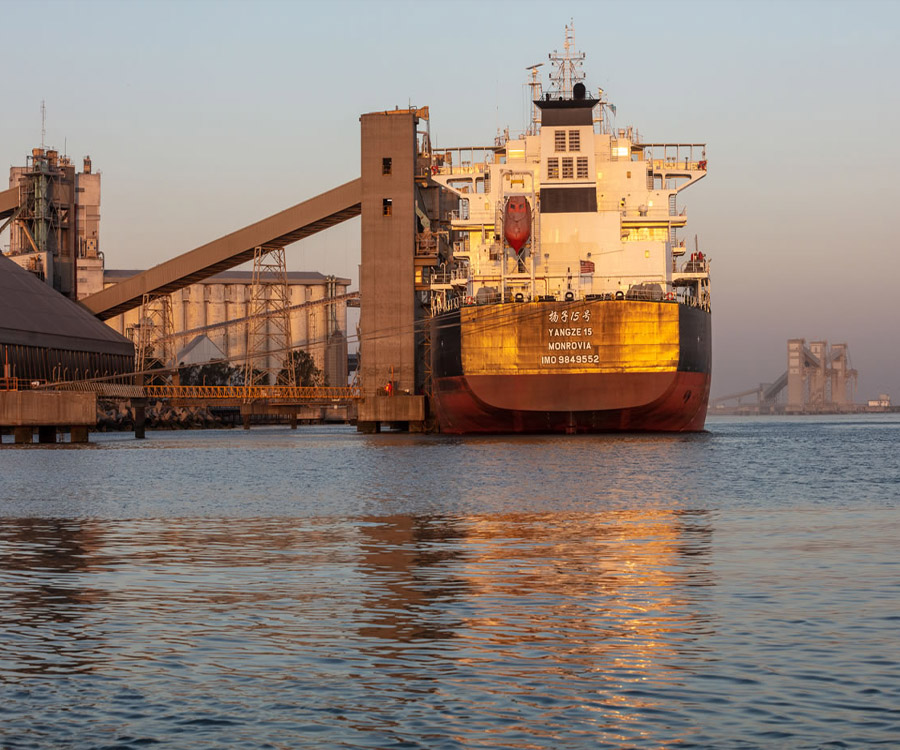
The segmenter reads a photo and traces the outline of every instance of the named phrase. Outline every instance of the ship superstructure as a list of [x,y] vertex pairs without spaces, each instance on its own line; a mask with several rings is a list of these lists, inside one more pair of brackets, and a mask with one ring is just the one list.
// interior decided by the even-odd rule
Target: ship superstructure
[[[581,58],[570,53],[568,35],[566,56],[555,56],[557,88],[534,101],[541,120],[520,137],[501,136],[494,147],[483,149],[451,149],[439,153],[433,180],[458,196],[460,206],[452,218],[456,287],[465,279],[465,296],[480,302],[535,300],[543,297],[587,299],[621,296],[639,299],[661,299],[669,294],[688,304],[709,307],[708,264],[698,254],[679,266],[678,259],[686,254],[686,242],[677,235],[688,219],[677,205],[677,195],[708,173],[704,143],[644,143],[633,128],[614,129],[610,124],[615,108],[606,101],[602,90],[590,97],[575,65]],[[507,199],[522,196],[534,207],[529,240],[517,256],[500,231]],[[448,298],[436,294],[438,308]]]

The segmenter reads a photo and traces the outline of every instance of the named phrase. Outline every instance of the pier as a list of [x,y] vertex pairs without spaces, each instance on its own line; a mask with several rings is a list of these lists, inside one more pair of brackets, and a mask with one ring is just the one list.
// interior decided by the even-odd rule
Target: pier
[[[103,360],[103,345],[94,357],[71,356],[66,361],[48,346],[22,347],[24,335],[0,335],[0,357],[6,357],[9,399],[24,417],[0,417],[0,427],[26,428],[25,422],[43,428],[46,441],[51,427],[68,427],[67,408],[103,400],[128,401],[135,412],[135,435],[143,437],[146,402],[155,399],[181,406],[226,406],[239,408],[245,428],[254,414],[288,415],[295,424],[297,414],[314,406],[343,411],[364,432],[378,432],[384,427],[420,431],[427,428],[428,343],[422,333],[427,309],[417,301],[416,291],[446,257],[434,239],[441,215],[449,213],[439,200],[440,186],[426,182],[432,166],[427,108],[363,114],[361,176],[95,292],[76,299],[74,235],[59,219],[37,209],[35,184],[74,197],[74,167],[56,152],[37,148],[19,177],[19,187],[0,193],[0,218],[22,228],[17,237],[28,241],[17,253],[53,265],[55,274],[63,277],[56,293],[33,277],[28,291],[19,289],[16,308],[53,307],[55,319],[75,319],[126,357],[113,363]],[[246,336],[246,352],[239,364],[244,385],[180,386],[169,295],[251,260],[254,267],[245,315],[212,326],[184,327],[199,337],[217,326],[238,326]],[[304,387],[294,382],[289,314],[319,304],[327,311],[339,304],[350,304],[360,296],[360,377],[357,384]],[[287,292],[284,247],[357,216],[362,216],[361,294],[330,292],[326,298],[296,303]],[[100,323],[133,310],[141,311],[129,341]],[[54,226],[58,237],[45,255],[32,253],[27,246],[35,236],[52,235]],[[327,337],[343,343],[343,367],[331,369],[347,374],[346,336],[329,322]],[[53,401],[61,415],[52,415],[29,405]],[[81,427],[92,422],[84,413],[73,434],[81,439]],[[84,319],[86,312],[111,335],[107,336]],[[84,176],[96,178],[86,158]],[[326,350],[332,360],[341,350]],[[52,336],[51,326],[40,334]]]
[[[88,392],[72,392],[7,389],[0,389],[0,427],[12,428],[15,444],[32,444],[36,433],[40,444],[57,443],[57,432],[68,432],[72,443],[88,443],[88,433],[97,423],[97,396]],[[0,387],[7,384],[4,379],[0,379]]]

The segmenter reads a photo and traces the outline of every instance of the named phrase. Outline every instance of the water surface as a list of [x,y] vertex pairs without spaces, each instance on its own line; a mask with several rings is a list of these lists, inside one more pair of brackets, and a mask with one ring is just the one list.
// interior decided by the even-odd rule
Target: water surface
[[610,436],[455,438],[406,435],[361,436],[346,427],[155,433],[142,443],[127,435],[94,435],[91,447],[0,448],[0,747],[344,747],[348,748],[763,747],[851,747],[900,741],[898,513],[900,418],[710,419],[708,434],[688,436]]

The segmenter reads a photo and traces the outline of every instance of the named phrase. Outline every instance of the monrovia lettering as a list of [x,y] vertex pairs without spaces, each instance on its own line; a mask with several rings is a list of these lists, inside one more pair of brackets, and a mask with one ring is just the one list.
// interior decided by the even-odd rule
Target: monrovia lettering
[[592,350],[592,344],[588,341],[551,341],[548,345],[548,349],[553,350]]

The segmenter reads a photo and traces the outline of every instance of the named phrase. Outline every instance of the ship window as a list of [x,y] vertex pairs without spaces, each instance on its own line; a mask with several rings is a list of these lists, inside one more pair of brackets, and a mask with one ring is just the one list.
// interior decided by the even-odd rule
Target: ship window
[[547,169],[548,167],[547,173],[548,179],[559,179],[559,158],[548,158]]
[[383,201],[383,216],[392,216],[392,199],[384,198]]
[[555,130],[554,133],[554,150],[557,152],[562,152],[566,151],[566,131],[562,130]]
[[569,151],[580,151],[580,132],[577,130],[569,130]]
[[577,179],[588,179],[588,157],[578,157],[576,162],[577,172]]
[[392,158],[387,157],[382,159],[382,175],[391,175],[392,171]]
[[570,157],[566,157],[562,159],[562,179],[570,179],[574,177],[573,164],[573,159]]

